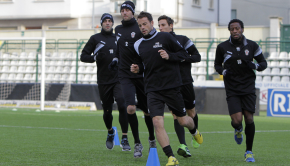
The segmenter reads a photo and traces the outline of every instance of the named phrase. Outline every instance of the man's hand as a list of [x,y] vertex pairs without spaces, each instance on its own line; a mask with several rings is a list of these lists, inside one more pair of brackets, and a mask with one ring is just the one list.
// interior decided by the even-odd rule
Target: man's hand
[[170,59],[169,58],[169,56],[165,50],[161,49],[157,52],[159,52],[161,57],[166,60]]
[[109,69],[109,71],[117,71],[118,67],[118,58],[113,58],[112,62],[110,63],[108,67]]
[[223,76],[228,78],[234,75],[234,73],[229,69],[224,69],[222,73],[223,75]]
[[130,71],[133,73],[139,73],[139,66],[135,64],[132,64],[130,67]]
[[257,70],[259,66],[259,64],[255,63],[252,61],[247,60],[243,60],[248,66],[248,67],[252,69]]

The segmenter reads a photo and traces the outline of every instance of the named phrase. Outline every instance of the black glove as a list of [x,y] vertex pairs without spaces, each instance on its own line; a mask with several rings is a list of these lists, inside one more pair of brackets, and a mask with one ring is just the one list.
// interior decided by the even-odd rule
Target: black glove
[[260,64],[255,63],[252,61],[247,60],[243,60],[243,62],[247,64],[249,68],[256,70],[258,69],[259,65]]
[[118,67],[118,58],[114,58],[111,63],[110,63],[108,67],[109,71],[117,71]]
[[224,77],[227,77],[228,78],[235,75],[235,74],[230,68],[228,69],[224,69],[222,73]]

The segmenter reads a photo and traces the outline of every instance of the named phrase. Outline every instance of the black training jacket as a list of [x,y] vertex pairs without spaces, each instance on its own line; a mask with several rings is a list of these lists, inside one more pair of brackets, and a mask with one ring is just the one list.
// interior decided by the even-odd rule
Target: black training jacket
[[189,84],[193,82],[191,70],[191,63],[201,62],[201,57],[197,49],[194,44],[188,37],[181,35],[177,35],[173,32],[170,32],[178,41],[183,47],[189,55],[184,61],[179,64],[181,76],[183,84],[184,85]]
[[117,49],[116,56],[118,59],[118,73],[119,77],[132,78],[140,78],[143,76],[141,75],[130,72],[130,67],[135,61],[136,57],[138,57],[134,49],[134,43],[143,36],[134,17],[130,21],[126,21],[126,22],[122,21],[122,25],[118,25],[115,29],[115,33],[117,38]]
[[83,62],[91,63],[95,62],[94,56],[93,55],[97,54],[96,59],[96,63],[98,68],[97,73],[97,83],[100,84],[109,84],[116,83],[118,80],[118,75],[117,71],[110,71],[108,70],[108,66],[111,62],[112,60],[115,56],[115,52],[117,47],[116,44],[116,37],[112,32],[110,33],[105,32],[102,30],[101,32],[91,36],[90,38],[83,49],[82,52],[80,59]]
[[[144,72],[144,81],[145,93],[153,91],[157,91],[174,88],[178,87],[182,85],[182,83],[179,66],[179,62],[183,61],[187,56],[187,54],[183,48],[173,36],[166,32],[157,32],[154,28],[150,33],[150,38],[142,38],[137,41],[134,45],[135,50],[140,56],[138,65],[139,65],[140,72]],[[161,49],[165,50],[169,55],[169,59],[167,60],[163,59],[158,51]]]
[[237,47],[232,43],[231,38],[228,40],[219,44],[216,49],[215,68],[217,72],[221,75],[224,69],[229,69],[233,73],[229,76],[224,76],[224,80],[226,92],[227,96],[238,95],[243,95],[248,94],[255,93],[255,82],[256,76],[254,71],[250,68],[248,66],[245,62],[245,60],[250,61],[256,60],[259,65],[258,71],[262,71],[267,68],[267,63],[262,53],[262,49],[258,45],[256,42],[247,39],[243,36],[243,42],[241,47]]

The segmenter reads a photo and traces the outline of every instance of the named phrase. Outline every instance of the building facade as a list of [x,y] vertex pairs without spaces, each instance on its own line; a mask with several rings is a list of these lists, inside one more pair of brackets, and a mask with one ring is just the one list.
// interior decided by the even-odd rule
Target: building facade
[[[109,13],[114,16],[115,26],[121,23],[120,6],[125,0],[0,0],[0,30],[19,30],[42,29],[46,30],[53,29],[91,29],[100,26],[100,18],[103,13]],[[220,25],[227,25],[231,17],[231,0],[132,0],[136,5],[136,15],[142,11],[150,12],[154,18],[155,26],[157,26],[157,18],[161,15],[167,15],[171,17],[175,20],[175,27],[193,27],[195,26],[200,27],[205,26],[209,27],[211,23],[216,23]]]

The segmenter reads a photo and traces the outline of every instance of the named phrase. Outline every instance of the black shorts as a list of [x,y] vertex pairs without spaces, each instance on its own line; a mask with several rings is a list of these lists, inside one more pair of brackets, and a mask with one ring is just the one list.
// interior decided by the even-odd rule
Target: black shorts
[[183,98],[180,92],[180,88],[178,87],[179,88],[174,88],[165,90],[150,92],[147,95],[147,101],[150,115],[152,118],[156,116],[162,116],[164,115],[164,111],[165,105],[166,104],[171,108],[172,113],[179,117],[182,117],[186,115],[186,110],[185,110]]
[[193,85],[192,83],[190,84],[182,85],[180,91],[183,97],[184,103],[186,109],[191,109],[195,108],[195,94]]
[[125,102],[122,90],[121,85],[118,81],[117,83],[109,84],[99,84],[98,86],[100,97],[103,107],[109,107],[114,103],[114,99],[115,99],[119,108],[122,106],[125,107],[124,102]]
[[246,110],[250,112],[255,113],[256,105],[256,94],[253,93],[253,94],[242,95],[230,96],[226,98],[227,100],[228,108],[230,116],[231,115],[239,112],[243,112],[243,110]]
[[[125,100],[126,107],[129,105],[136,105],[138,109],[139,108],[146,113],[148,113],[147,100],[146,93],[145,95],[144,88],[144,83],[143,78],[119,78],[119,80],[121,84]],[[136,104],[136,97],[138,102]]]

